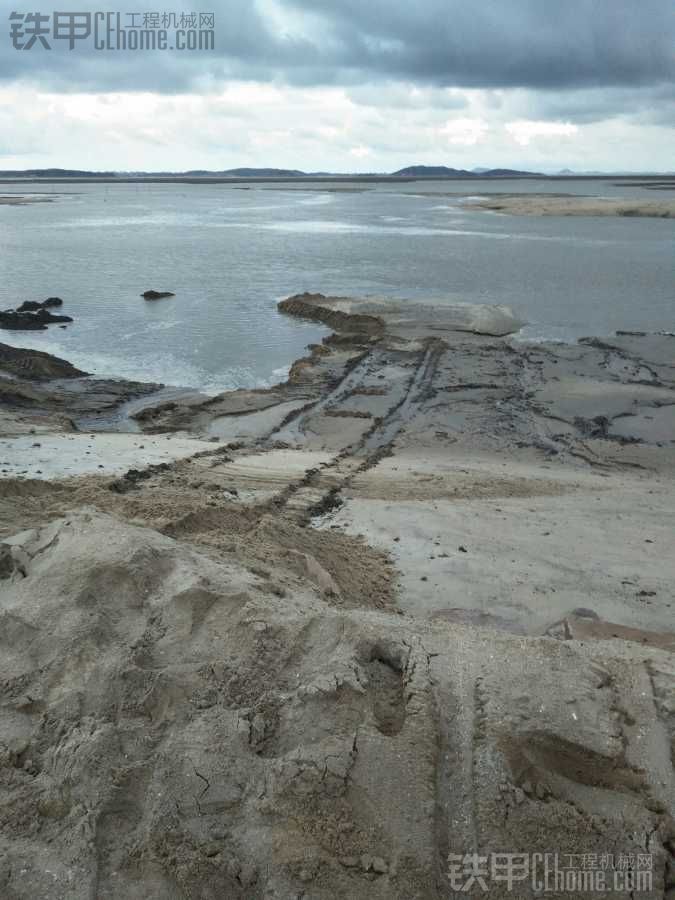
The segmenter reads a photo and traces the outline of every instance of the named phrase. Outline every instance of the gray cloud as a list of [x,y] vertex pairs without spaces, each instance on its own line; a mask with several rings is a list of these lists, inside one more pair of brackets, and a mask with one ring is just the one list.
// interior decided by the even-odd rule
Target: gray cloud
[[[166,94],[217,92],[226,81],[243,80],[284,83],[297,87],[342,85],[354,103],[379,110],[430,109],[461,114],[468,101],[448,88],[483,89],[483,108],[532,119],[562,119],[585,125],[618,116],[640,123],[673,125],[675,102],[675,1],[671,0],[479,0],[419,0],[413,3],[378,0],[213,0],[203,6],[216,15],[216,46],[213,52],[186,51],[144,52],[96,51],[88,41],[71,50],[62,44],[47,52],[37,45],[28,51],[13,50],[9,38],[9,17],[16,0],[0,0],[0,16],[6,24],[0,43],[0,83],[27,82],[55,92],[130,92],[142,90]],[[121,6],[121,12],[145,12],[152,4],[139,0]],[[94,11],[86,0],[74,0],[62,6],[69,11]],[[190,10],[190,3],[175,8],[169,3],[160,10]],[[411,84],[420,88],[417,98],[407,89]],[[42,3],[42,13],[53,11]]]
[[[197,82],[219,81],[224,78],[279,79],[295,84],[358,84],[366,80],[404,80],[440,86],[495,88],[567,89],[647,86],[675,80],[675,4],[670,0],[482,0],[469,4],[464,0],[421,0],[406,4],[383,0],[274,0],[275,15],[269,15],[271,0],[210,0],[216,16],[216,50],[212,53],[167,51],[163,53],[129,53],[96,51],[82,44],[71,51],[62,46],[48,52],[37,46],[29,51],[14,51],[8,39],[0,54],[0,79],[36,79],[74,90],[132,90],[141,88],[171,92],[190,89]],[[15,0],[0,0],[0,15],[6,23]],[[68,5],[69,12],[92,9],[79,0]],[[144,11],[149,4],[130,3],[122,9]]]
[[383,0],[339,0],[288,0],[296,8],[322,14],[327,33],[335,36],[342,49],[342,64],[391,77],[419,79],[442,85],[469,87],[517,87],[542,88],[610,86],[648,84],[675,78],[675,5],[669,0],[547,0],[481,0],[470,5],[463,0],[422,0],[416,3],[396,4]]
[[553,120],[568,120],[580,125],[601,122],[613,116],[637,122],[675,125],[675,83],[646,86],[607,88],[595,88],[572,90],[534,92],[530,91],[516,91],[510,97],[509,110],[514,116]]

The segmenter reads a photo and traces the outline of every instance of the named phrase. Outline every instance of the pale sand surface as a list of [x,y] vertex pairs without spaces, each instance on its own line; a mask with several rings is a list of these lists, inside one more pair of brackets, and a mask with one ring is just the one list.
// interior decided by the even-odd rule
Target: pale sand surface
[[175,436],[102,433],[86,434],[76,433],[48,434],[0,437],[0,472],[5,478],[20,476],[30,479],[57,479],[79,475],[102,474],[121,474],[129,469],[164,463],[191,456],[212,446],[204,441],[192,438]]
[[[353,495],[330,521],[365,536],[369,543],[391,553],[401,574],[400,607],[413,616],[444,617],[461,621],[457,610],[480,612],[486,623],[524,634],[540,634],[575,608],[592,608],[600,618],[632,627],[658,631],[675,628],[675,561],[667,551],[672,538],[675,491],[669,478],[652,483],[633,477],[604,478],[577,473],[575,480],[549,480],[533,466],[518,477],[512,468],[496,464],[476,469],[467,457],[463,475],[445,477],[458,488],[456,497],[445,494],[441,484],[435,497],[393,499],[362,498],[357,484]],[[416,475],[425,495],[424,474]],[[417,459],[410,466],[420,472]],[[406,477],[400,464],[397,475]]]
[[467,208],[482,209],[516,215],[553,216],[607,216],[675,218],[675,199],[645,200],[641,199],[635,200],[586,197],[533,196],[523,195],[503,195],[499,194],[465,203]]

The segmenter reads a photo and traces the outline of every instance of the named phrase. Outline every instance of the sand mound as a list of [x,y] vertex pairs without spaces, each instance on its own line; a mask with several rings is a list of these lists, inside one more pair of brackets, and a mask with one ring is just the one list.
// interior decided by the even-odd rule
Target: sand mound
[[[220,562],[151,529],[134,527],[97,512],[81,511],[11,539],[3,546],[0,587],[0,893],[4,898],[63,898],[326,898],[440,898],[448,896],[447,854],[503,851],[654,854],[654,892],[644,896],[662,896],[667,841],[672,841],[672,780],[667,686],[673,674],[668,654],[605,643],[603,665],[594,662],[592,646],[550,639],[528,641],[460,627],[417,623],[374,610],[339,610],[324,601],[325,585],[298,587],[283,597],[246,566],[245,548],[221,553]],[[504,885],[494,884],[491,897],[513,896]],[[521,883],[516,896],[532,897],[529,884]]]

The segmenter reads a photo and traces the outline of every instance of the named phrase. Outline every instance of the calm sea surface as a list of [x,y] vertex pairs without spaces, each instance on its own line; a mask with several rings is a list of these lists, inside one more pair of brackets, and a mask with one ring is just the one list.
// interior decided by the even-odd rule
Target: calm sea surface
[[[0,194],[39,192],[54,196],[54,202],[23,207],[0,206],[0,308],[14,307],[24,300],[60,295],[75,322],[65,330],[53,326],[45,333],[0,332],[0,341],[44,350],[62,356],[90,372],[200,388],[207,391],[268,384],[284,377],[289,364],[326,331],[277,314],[276,300],[299,291],[506,304],[528,322],[522,337],[568,340],[587,334],[605,335],[617,329],[675,330],[675,223],[671,220],[623,218],[528,218],[467,211],[460,204],[466,192],[558,192],[657,199],[675,195],[606,181],[531,181],[422,182],[344,187],[300,184],[204,185],[160,184],[81,185],[77,184],[0,185]],[[148,288],[175,291],[175,298],[148,304],[139,295]]]

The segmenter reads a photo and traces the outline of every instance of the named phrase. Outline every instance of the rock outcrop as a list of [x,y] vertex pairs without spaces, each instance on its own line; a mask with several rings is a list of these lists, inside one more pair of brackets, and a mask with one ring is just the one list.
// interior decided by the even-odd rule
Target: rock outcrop
[[4,372],[16,377],[34,380],[40,380],[82,377],[88,375],[67,361],[41,351],[14,347],[0,342],[0,373]]
[[92,429],[106,425],[125,402],[159,391],[160,385],[127,381],[122,379],[101,379],[93,378],[67,361],[41,351],[14,347],[0,343],[0,432],[7,434],[20,434],[39,426],[40,430],[51,427],[56,431],[70,430],[76,426]]
[[146,290],[141,296],[146,300],[152,301],[172,297],[176,295],[171,292],[166,291],[160,292],[153,290]]
[[49,324],[58,324],[69,323],[73,321],[71,317],[50,312],[51,308],[58,307],[63,304],[63,299],[56,297],[51,297],[43,301],[25,301],[14,310],[0,311],[0,328],[7,330],[45,330]]
[[277,305],[281,312],[323,323],[337,331],[377,335],[386,332],[406,337],[431,331],[468,332],[480,335],[503,336],[518,332],[524,323],[507,306],[445,302],[433,305],[392,298],[329,297],[319,293],[306,293],[291,296]]
[[61,306],[63,303],[63,299],[56,297],[51,297],[43,301],[25,301],[17,308],[16,312],[35,312],[41,309],[47,309]]

